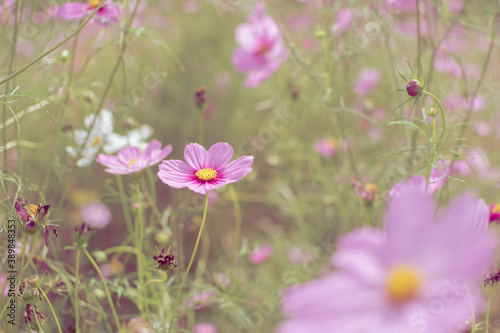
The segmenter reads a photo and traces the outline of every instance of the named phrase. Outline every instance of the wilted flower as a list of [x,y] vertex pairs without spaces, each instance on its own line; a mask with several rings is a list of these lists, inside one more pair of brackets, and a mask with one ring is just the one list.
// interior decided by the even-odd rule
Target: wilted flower
[[201,110],[204,109],[206,103],[207,97],[207,87],[203,86],[197,89],[196,88],[195,96],[195,100],[197,108]]
[[26,306],[26,312],[24,313],[25,323],[29,325],[32,329],[36,331],[41,331],[41,326],[40,328],[38,324],[39,322],[42,327],[46,319],[46,315],[45,317],[37,308],[36,305],[32,305],[28,304]]
[[251,166],[254,156],[243,156],[228,164],[233,154],[233,149],[228,143],[222,142],[213,145],[208,151],[200,145],[196,143],[191,143],[185,147],[184,158],[188,163],[177,160],[167,160],[163,161],[159,168],[158,176],[164,183],[174,188],[188,188],[197,193],[204,194],[211,190],[218,188],[227,184],[237,182],[247,174],[252,171]]
[[130,174],[138,172],[150,166],[156,165],[172,151],[172,146],[168,145],[163,148],[161,142],[154,139],[142,153],[138,147],[128,147],[118,152],[118,155],[112,155],[100,154],[96,160],[99,163],[107,167],[106,172],[113,174]]
[[73,236],[75,243],[79,246],[86,246],[87,243],[92,234],[92,230],[91,230],[90,226],[85,223],[83,223],[74,228],[73,232]]
[[31,234],[35,234],[39,229],[41,227],[45,229],[45,241],[47,248],[49,245],[49,239],[50,233],[53,233],[57,239],[58,235],[55,226],[47,225],[47,217],[51,204],[45,205],[39,204],[38,206],[33,204],[28,204],[28,201],[19,196],[16,201],[15,206],[16,212],[19,218],[22,223],[23,229],[26,233]]
[[[76,163],[78,167],[88,166],[94,159],[101,149],[108,135],[113,132],[113,116],[112,112],[104,108],[94,122],[95,114],[93,114],[88,116],[84,119],[85,129],[74,129],[74,139],[77,147],[66,147],[66,151],[73,157],[78,157],[78,152],[80,152],[80,157]],[[95,123],[91,130],[90,128],[93,122]]]
[[259,1],[255,6],[254,11],[249,17],[249,22],[240,25],[236,28],[235,37],[239,47],[234,53],[232,57],[232,62],[237,71],[247,73],[248,75],[245,83],[246,87],[253,87],[259,85],[273,74],[288,57],[288,52],[278,27],[272,18],[265,14],[265,4]]
[[169,253],[167,255],[165,245],[160,252],[158,249],[156,253],[153,257],[153,259],[157,261],[158,265],[158,266],[155,267],[163,271],[168,271],[179,266],[174,263],[175,257],[175,256]]
[[[278,333],[294,333],[305,332],[326,333],[335,332],[352,333],[365,332],[368,324],[370,332],[405,332],[409,333],[426,332],[431,333],[454,332],[466,317],[476,316],[485,304],[476,283],[481,280],[493,261],[497,241],[488,232],[488,208],[484,202],[467,195],[456,198],[447,210],[438,212],[431,196],[421,192],[410,191],[390,200],[387,207],[384,230],[368,227],[359,228],[341,237],[338,243],[337,251],[332,257],[332,263],[338,270],[316,280],[288,290],[283,299],[283,310],[289,319],[278,328]],[[432,323],[425,315],[432,311]]]
[[498,268],[494,268],[496,269],[491,269],[490,271],[486,276],[483,282],[485,287],[489,285],[492,287],[497,283],[500,281],[500,269]]
[[[70,2],[63,5],[58,9],[57,15],[59,19],[66,20],[73,20],[82,19],[87,17],[97,8],[101,1],[99,0],[89,0],[85,3],[75,2]],[[101,7],[92,20],[97,19],[100,23],[113,22],[118,22],[120,15],[121,11],[118,5],[115,5],[106,3]]]
[[33,275],[30,277],[25,279],[20,283],[17,294],[18,297],[28,304],[33,305],[38,302],[41,298],[38,289],[40,281],[37,275]]

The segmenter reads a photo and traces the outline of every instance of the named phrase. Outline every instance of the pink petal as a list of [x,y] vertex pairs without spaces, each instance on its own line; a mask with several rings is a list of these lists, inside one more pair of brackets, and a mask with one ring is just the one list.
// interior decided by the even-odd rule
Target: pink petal
[[254,157],[252,156],[243,156],[228,164],[219,171],[220,175],[220,178],[225,180],[229,183],[233,183],[238,181],[250,172],[252,171],[251,167]]
[[204,147],[196,143],[191,143],[185,147],[184,153],[184,157],[187,163],[197,170],[205,168],[207,160],[208,154]]
[[88,9],[89,8],[88,4],[84,3],[70,2],[59,7],[57,14],[58,17],[63,20],[71,20],[80,19],[88,16],[89,12]]
[[234,53],[231,60],[234,66],[238,72],[246,72],[260,68],[265,64],[266,58],[260,54],[252,53],[242,49],[237,49]]
[[215,170],[219,170],[229,162],[233,154],[233,149],[228,143],[224,142],[220,142],[213,145],[208,151],[208,160],[207,167]]
[[193,167],[182,161],[176,160],[164,160],[161,165],[160,163],[158,175],[161,180],[166,184],[174,188],[182,188],[191,186],[198,183],[194,175],[196,171]]
[[121,162],[122,162],[126,165],[130,162],[135,159],[136,160],[140,157],[141,153],[139,148],[137,147],[127,147],[118,152],[117,156]]

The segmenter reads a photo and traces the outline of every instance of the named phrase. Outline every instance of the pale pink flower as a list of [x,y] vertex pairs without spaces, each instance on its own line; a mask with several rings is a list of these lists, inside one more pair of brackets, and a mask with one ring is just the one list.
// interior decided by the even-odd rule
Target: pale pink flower
[[375,332],[392,333],[454,333],[466,318],[479,315],[486,305],[478,285],[492,265],[497,241],[488,231],[488,208],[484,202],[467,195],[456,198],[446,210],[438,211],[432,196],[416,191],[405,192],[389,201],[384,222],[384,230],[368,227],[359,228],[341,237],[331,262],[338,270],[323,277],[288,290],[284,295],[282,308],[288,319],[278,327],[277,333],[301,333],[305,332],[324,333],[338,332],[347,333]]
[[248,257],[250,261],[254,264],[259,264],[265,261],[269,258],[273,251],[273,247],[272,244],[266,243],[265,243],[261,245],[251,253],[250,253]]
[[106,172],[113,174],[130,174],[138,172],[150,166],[156,165],[172,151],[172,146],[168,145],[163,148],[161,142],[154,139],[142,153],[138,147],[127,147],[118,152],[117,155],[108,155],[101,153],[96,160],[99,163],[107,167]]
[[390,190],[389,195],[392,198],[400,196],[402,192],[409,191],[416,191],[429,194],[433,194],[438,190],[443,187],[447,180],[447,177],[445,173],[437,169],[432,168],[428,183],[425,177],[420,175],[413,175],[408,179],[399,183],[394,184],[393,188]]
[[302,248],[295,246],[290,249],[288,253],[288,257],[291,263],[294,265],[306,264],[314,260],[313,252],[304,250]]
[[319,140],[314,143],[314,147],[317,153],[321,154],[323,156],[328,158],[333,157],[336,153],[338,149],[338,142],[336,139],[332,138],[325,138]]
[[255,7],[254,11],[249,17],[249,22],[239,25],[236,29],[235,36],[239,47],[234,53],[232,57],[232,62],[238,72],[247,73],[247,78],[245,83],[246,87],[253,87],[259,85],[273,74],[288,57],[288,53],[279,29],[273,19],[265,14],[265,5],[259,1]]
[[[89,0],[83,3],[79,2],[70,2],[63,5],[58,9],[57,15],[59,19],[66,20],[76,20],[85,18],[91,15],[93,11],[97,8],[101,1],[99,0]],[[96,14],[92,20],[93,22],[95,18],[95,20],[102,23],[111,22],[118,22],[121,12],[120,7],[117,5],[108,3],[111,1],[107,1],[99,10]]]
[[358,76],[356,80],[355,91],[356,94],[360,94],[365,95],[370,93],[377,85],[380,79],[380,73],[377,69],[371,68],[364,68]]
[[80,215],[85,222],[86,223],[93,228],[99,229],[103,228],[107,226],[111,220],[112,215],[110,211],[107,206],[97,201],[96,201],[85,204],[81,207],[80,211]]
[[358,12],[352,9],[342,9],[338,11],[338,12],[335,19],[335,23],[332,27],[331,29],[332,33],[336,36],[340,36],[341,35],[350,27],[352,22],[358,14]]
[[193,333],[217,333],[219,332],[218,327],[214,324],[206,322],[207,323],[201,323],[194,325],[193,329]]

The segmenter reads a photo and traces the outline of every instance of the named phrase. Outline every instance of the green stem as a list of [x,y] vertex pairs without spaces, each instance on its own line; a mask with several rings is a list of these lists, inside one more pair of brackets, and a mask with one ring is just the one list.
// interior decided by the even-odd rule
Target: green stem
[[129,234],[133,234],[133,228],[131,219],[130,214],[129,206],[127,200],[127,196],[126,196],[124,188],[122,179],[120,175],[115,175],[115,177],[120,197],[120,200],[124,217],[127,227]]
[[488,333],[489,331],[489,322],[490,310],[491,300],[492,296],[490,291],[488,298],[487,308],[485,322],[485,333]]
[[238,257],[240,245],[241,229],[242,220],[241,217],[241,211],[239,202],[236,191],[235,191],[234,187],[231,183],[228,187],[233,202],[235,213],[235,228],[234,247],[233,270],[236,271]]
[[425,90],[424,89],[423,93],[431,97],[438,105],[439,109],[442,119],[442,128],[440,136],[437,142],[433,143],[435,148],[437,148],[441,142],[444,136],[445,131],[446,127],[445,115],[444,110],[441,103],[440,102],[434,95],[429,92]]
[[203,145],[204,129],[204,120],[203,113],[201,110],[200,112],[198,126],[198,143],[201,145]]
[[74,299],[75,315],[75,319],[76,333],[80,332],[80,325],[79,304],[79,295],[78,297],[79,289],[79,277],[80,255],[80,248],[77,248],[76,257],[75,278],[75,286]]
[[44,333],[41,323],[39,322],[38,315],[37,315],[35,307],[33,305],[33,310],[35,319],[37,324],[38,330],[39,328],[39,333]]
[[103,284],[107,297],[115,322],[116,325],[120,333],[122,331],[119,319],[112,300],[110,292],[108,288],[106,280],[103,275],[99,267],[95,261],[87,250],[88,249],[82,249],[102,280]]
[[[162,279],[152,279],[147,281],[144,286],[144,296],[143,294],[144,299],[147,299],[147,286],[153,283],[164,283],[167,281],[168,277],[168,275],[166,271],[165,273],[165,277]],[[149,314],[150,315],[148,307],[146,303],[146,319],[148,322],[149,318]]]
[[[144,224],[142,210],[141,192],[140,187],[139,179],[136,179],[136,189],[137,201],[138,209],[136,219],[136,226],[135,231],[136,239],[135,243],[136,249],[136,255],[138,276],[139,284],[138,288],[139,290],[139,294],[141,295],[140,291],[145,285],[144,281],[143,260],[143,250],[144,228]],[[139,300],[140,304],[139,308],[142,316],[143,312],[147,306],[147,301],[145,297],[143,300]]]
[[[56,314],[50,301],[45,293],[42,289],[43,288],[38,288],[41,293],[44,297],[48,304],[50,308],[56,322],[59,332],[62,333],[62,330]],[[77,326],[77,330],[78,332],[78,328]]]
[[179,303],[183,288],[191,267],[193,263],[198,247],[205,224],[208,207],[208,197],[209,193],[207,192],[206,196],[205,205],[203,216],[201,224],[195,244],[189,263],[182,280],[177,294],[176,300],[172,314],[169,326],[168,333],[172,332],[173,323]]

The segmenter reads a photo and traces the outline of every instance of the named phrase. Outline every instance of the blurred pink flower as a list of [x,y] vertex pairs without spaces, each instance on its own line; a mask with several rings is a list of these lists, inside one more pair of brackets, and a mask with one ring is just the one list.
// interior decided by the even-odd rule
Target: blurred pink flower
[[252,171],[251,166],[254,156],[243,156],[228,164],[233,154],[233,148],[227,143],[221,142],[213,145],[208,151],[203,147],[196,143],[192,143],[186,146],[184,152],[184,158],[188,163],[178,160],[165,160],[159,167],[158,175],[162,182],[174,188],[188,188],[193,191],[200,194],[205,194],[209,191],[218,188],[227,184],[237,182],[250,172]]
[[291,263],[294,265],[306,264],[314,260],[314,256],[313,255],[310,251],[306,251],[300,248],[295,246],[290,249],[288,253],[288,257]]
[[489,222],[498,221],[500,217],[500,204],[491,204],[489,208],[490,215],[489,216]]
[[193,333],[217,333],[219,332],[218,328],[215,324],[209,323],[200,323],[193,326]]
[[478,314],[486,305],[477,284],[492,265],[497,241],[488,232],[488,208],[484,202],[467,195],[456,198],[447,209],[438,213],[432,197],[420,192],[410,191],[390,200],[385,217],[384,230],[368,227],[359,228],[341,237],[338,243],[337,251],[332,257],[332,264],[339,270],[321,278],[288,290],[283,298],[282,309],[288,318],[278,329],[277,333],[295,333],[310,332],[321,333],[340,332],[345,333],[374,332],[439,333],[455,331],[465,318]]
[[273,248],[272,244],[266,243],[264,243],[251,253],[250,253],[248,257],[250,261],[254,264],[259,264],[267,260],[272,253],[273,252]]
[[[64,20],[73,20],[82,19],[88,17],[97,7],[101,1],[99,0],[89,0],[85,3],[75,2],[70,2],[63,5],[59,7],[57,14],[57,18]],[[92,20],[93,21],[95,19],[102,23],[111,22],[118,22],[121,12],[119,5],[107,4],[111,1],[109,1],[101,7]]]
[[364,94],[362,95],[368,94],[375,88],[378,83],[380,79],[380,74],[378,70],[373,68],[364,68],[358,76],[356,80],[355,91],[356,94]]
[[472,125],[473,130],[481,136],[484,137],[489,135],[490,133],[490,126],[488,123],[484,122],[480,122]]
[[469,110],[469,109],[474,112],[480,111],[484,109],[486,106],[486,101],[484,97],[482,95],[478,94],[479,95],[476,95],[474,99],[464,97],[461,101],[460,106],[463,110]]
[[214,297],[215,295],[213,291],[209,290],[205,290],[197,292],[192,298],[190,298],[186,299],[185,304],[189,307],[194,307],[195,310],[199,310],[210,306],[215,303],[214,302]]
[[111,220],[112,215],[110,211],[107,206],[97,201],[96,201],[85,204],[81,207],[80,211],[80,215],[85,222],[86,223],[93,228],[97,228],[98,229],[103,228],[107,226]]
[[415,191],[429,194],[433,194],[439,189],[443,187],[447,180],[447,177],[445,173],[437,169],[432,168],[429,180],[429,182],[427,182],[425,177],[420,175],[413,175],[408,179],[404,181],[394,184],[393,188],[390,190],[389,195],[392,198],[398,197],[403,193],[407,191]]
[[470,149],[464,156],[464,159],[458,159],[454,161],[447,161],[447,167],[450,168],[453,164],[453,168],[448,173],[455,174],[457,173],[463,176],[468,176],[472,174],[473,170],[477,172],[481,172],[487,169],[489,165],[486,154],[483,150],[479,149],[474,150]]
[[350,26],[355,17],[358,15],[358,12],[354,10],[350,9],[342,9],[338,11],[338,12],[335,19],[335,23],[332,27],[331,29],[332,33],[336,36],[339,36],[345,32]]
[[332,138],[326,138],[318,140],[314,143],[314,147],[317,153],[318,153],[327,158],[332,157],[335,155],[338,149],[338,142],[336,139]]
[[237,71],[248,74],[245,84],[247,88],[259,85],[273,74],[288,57],[288,53],[279,29],[273,19],[265,14],[265,6],[262,2],[258,2],[255,6],[254,11],[249,17],[249,22],[240,25],[236,28],[235,37],[239,47],[234,53],[232,57],[232,62]]
[[117,155],[108,155],[101,153],[96,160],[99,163],[107,167],[106,172],[113,174],[129,174],[138,172],[150,166],[156,165],[172,151],[172,145],[167,145],[162,150],[162,144],[157,140],[153,140],[142,153],[138,147],[127,147],[118,152]]

